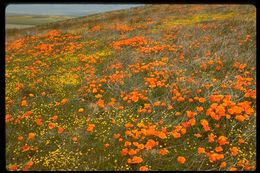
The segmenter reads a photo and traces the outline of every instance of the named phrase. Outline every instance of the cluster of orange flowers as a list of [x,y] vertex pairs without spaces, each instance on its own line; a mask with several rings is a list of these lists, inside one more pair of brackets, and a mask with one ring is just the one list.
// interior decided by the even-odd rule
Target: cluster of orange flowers
[[206,112],[206,115],[210,116],[211,118],[215,120],[219,120],[223,117],[225,117],[228,119],[232,118],[230,117],[233,116],[234,116],[237,121],[242,122],[246,119],[249,119],[249,116],[254,112],[253,108],[251,108],[250,104],[252,103],[247,101],[237,103],[237,104],[231,101],[231,96],[229,95],[212,95],[211,97],[210,95],[210,100],[212,103]]
[[239,44],[240,46],[252,40],[250,35],[246,35],[245,39],[239,41]]
[[126,92],[121,92],[121,96],[123,100],[124,101],[128,103],[132,103],[133,102],[135,103],[139,101],[140,100],[146,101],[147,99],[146,95],[145,97],[146,93],[146,90],[140,92],[137,90],[135,90],[133,91],[128,94],[124,93]]
[[[123,143],[124,147],[123,149],[122,147],[121,152],[120,152],[122,156],[127,156],[128,154],[130,158],[127,160],[129,164],[138,164],[143,162],[143,158],[136,155],[138,154],[142,155],[142,151],[153,150],[155,149],[157,151],[156,147],[159,146],[159,141],[157,141],[152,137],[156,137],[162,140],[166,139],[169,133],[168,133],[166,128],[162,126],[161,130],[156,130],[157,126],[156,124],[151,124],[151,123],[146,125],[141,122],[134,125],[131,123],[126,123],[125,126],[125,134],[127,137],[126,141]],[[171,133],[174,138],[179,138],[180,134],[178,135],[177,136],[178,133],[185,134],[187,129],[180,125],[175,127],[175,128]],[[160,148],[157,153],[161,155],[162,156],[167,155],[170,151],[166,148]],[[177,156],[177,160],[180,164],[184,164],[186,162],[186,158],[182,156]],[[123,141],[120,134],[118,133],[114,134],[114,138],[121,142]],[[142,142],[137,142],[137,140],[143,141],[143,140],[148,137],[150,138],[145,141],[147,142],[140,143]],[[133,139],[132,143],[129,139]],[[139,169],[143,169],[142,165]]]
[[147,44],[147,41],[144,37],[140,36],[135,36],[135,37],[127,39],[120,40],[118,41],[114,41],[113,43],[113,47],[116,49],[121,49],[121,46],[130,45],[134,47],[142,45]]
[[90,30],[89,28],[89,32],[96,32],[101,30],[102,26],[103,25],[95,25],[97,26],[93,26]]
[[243,72],[244,68],[248,65],[237,62],[235,62],[233,65],[233,67],[239,70],[239,72]]
[[123,33],[135,30],[135,28],[124,25],[119,24],[115,24],[115,25],[112,29],[119,31]]

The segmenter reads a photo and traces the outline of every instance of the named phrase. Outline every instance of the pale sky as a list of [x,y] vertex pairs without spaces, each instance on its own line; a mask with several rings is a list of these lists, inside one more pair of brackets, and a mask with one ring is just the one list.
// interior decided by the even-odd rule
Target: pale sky
[[52,15],[76,16],[83,16],[97,13],[102,12],[112,11],[114,10],[125,9],[140,6],[145,4],[9,4],[6,8],[6,15],[11,14],[9,13],[23,14]]

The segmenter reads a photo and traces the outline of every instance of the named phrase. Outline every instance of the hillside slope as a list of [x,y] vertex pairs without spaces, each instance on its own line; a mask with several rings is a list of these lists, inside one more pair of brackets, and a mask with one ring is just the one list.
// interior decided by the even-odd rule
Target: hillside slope
[[5,117],[6,123],[6,166],[8,170],[255,170],[256,166],[256,10],[254,6],[246,5],[147,5],[147,6],[98,14],[17,31],[6,33],[6,55],[5,59],[6,103]]

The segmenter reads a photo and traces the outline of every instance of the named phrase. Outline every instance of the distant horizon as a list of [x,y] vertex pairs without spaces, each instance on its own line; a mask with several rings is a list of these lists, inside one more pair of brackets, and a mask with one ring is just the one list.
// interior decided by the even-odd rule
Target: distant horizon
[[5,13],[6,16],[15,15],[32,15],[63,16],[82,16],[94,14],[103,12],[107,12],[116,10],[127,9],[134,7],[138,7],[146,4],[8,4],[10,5],[6,6]]

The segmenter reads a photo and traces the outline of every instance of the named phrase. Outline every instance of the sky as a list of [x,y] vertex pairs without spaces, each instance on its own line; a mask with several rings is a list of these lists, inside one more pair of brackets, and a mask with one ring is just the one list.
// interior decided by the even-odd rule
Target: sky
[[34,14],[41,15],[52,15],[73,16],[83,16],[97,13],[110,11],[129,8],[143,5],[145,4],[9,4],[6,8],[6,15],[13,14],[11,13],[22,14],[29,14],[36,15]]

